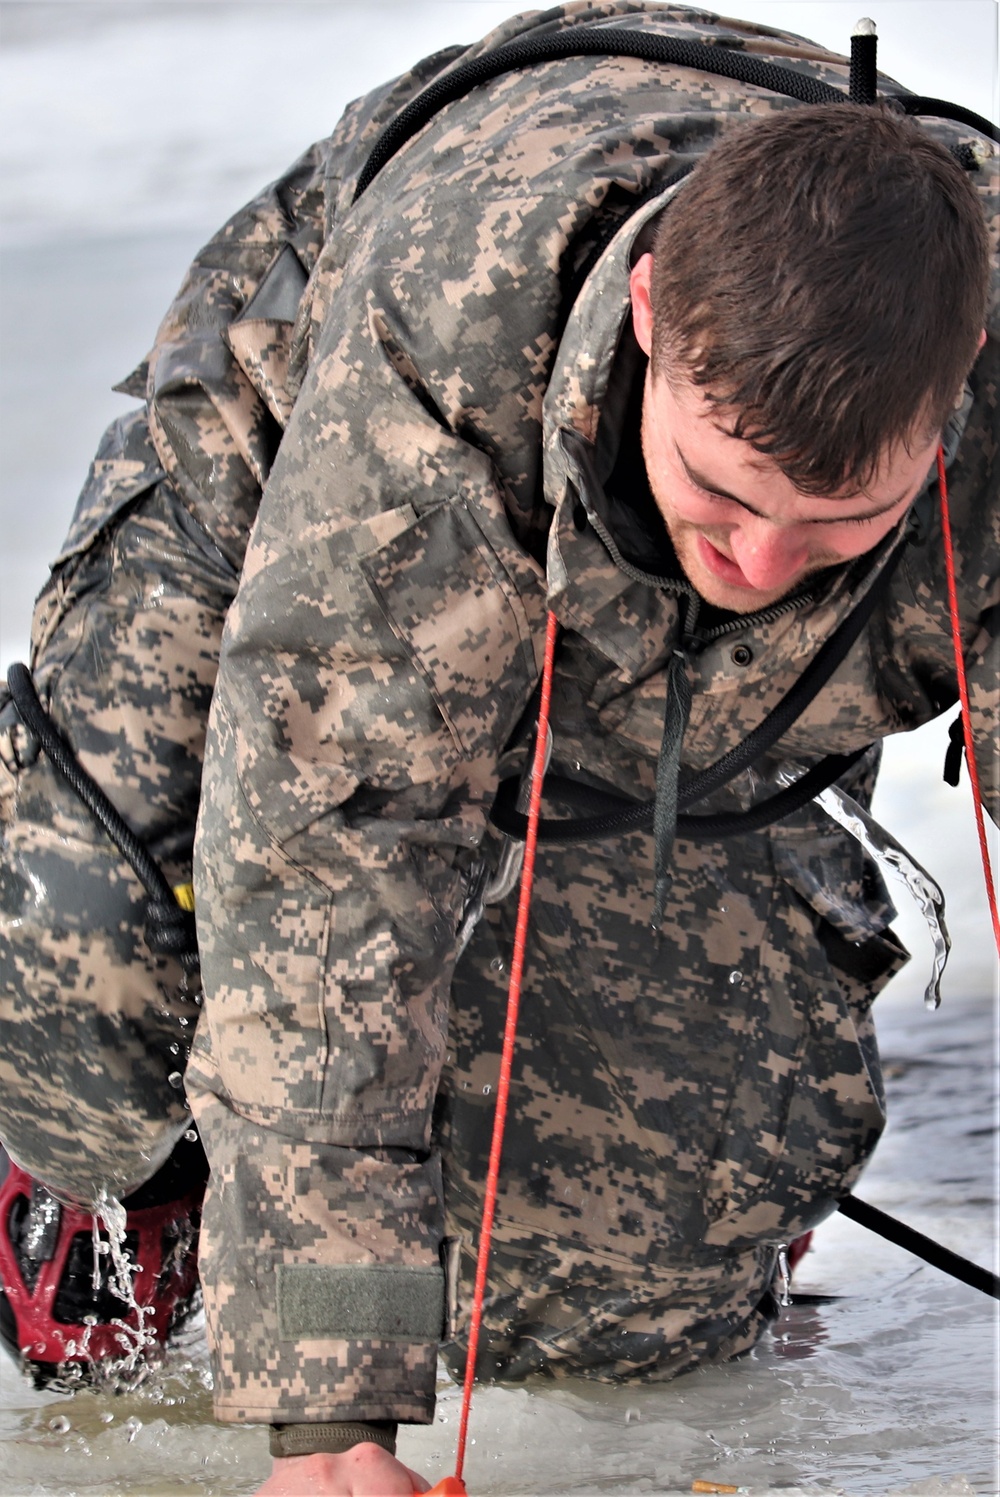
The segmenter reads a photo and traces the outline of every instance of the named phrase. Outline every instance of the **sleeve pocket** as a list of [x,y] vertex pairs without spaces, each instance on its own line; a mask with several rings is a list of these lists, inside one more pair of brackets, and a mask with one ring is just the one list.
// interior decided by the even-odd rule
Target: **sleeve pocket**
[[434,509],[361,564],[395,634],[404,643],[425,680],[449,730],[463,755],[470,759],[500,753],[536,682],[536,665],[525,608],[514,583],[463,501]]

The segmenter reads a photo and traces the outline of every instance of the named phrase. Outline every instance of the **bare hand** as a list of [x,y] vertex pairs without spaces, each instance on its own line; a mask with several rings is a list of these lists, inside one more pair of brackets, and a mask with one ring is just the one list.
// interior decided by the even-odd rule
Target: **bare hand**
[[429,1489],[429,1483],[398,1461],[386,1449],[367,1441],[339,1454],[319,1454],[275,1458],[272,1474],[254,1497],[412,1497],[412,1493],[426,1493]]

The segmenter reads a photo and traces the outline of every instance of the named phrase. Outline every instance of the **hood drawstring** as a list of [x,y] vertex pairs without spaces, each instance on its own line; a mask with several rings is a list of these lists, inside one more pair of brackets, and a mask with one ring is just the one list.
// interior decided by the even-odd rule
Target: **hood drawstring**
[[682,743],[690,715],[692,700],[692,686],[688,675],[686,657],[682,651],[674,649],[669,663],[666,680],[666,700],[663,735],[657,763],[653,827],[655,855],[654,866],[654,902],[652,928],[658,932],[662,922],[665,905],[673,881],[669,865],[677,827],[678,807],[678,789]]

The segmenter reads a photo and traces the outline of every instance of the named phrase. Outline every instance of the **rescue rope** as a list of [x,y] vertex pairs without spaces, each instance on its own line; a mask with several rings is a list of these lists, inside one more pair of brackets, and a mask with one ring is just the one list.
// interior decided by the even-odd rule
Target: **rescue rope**
[[937,468],[950,621],[961,709],[962,728],[986,889],[997,950],[1000,955],[1000,922],[984,821],[981,790],[973,740],[967,680],[961,636],[945,463],[943,449],[938,447]]
[[456,1459],[456,1479],[461,1482],[463,1469],[495,1209],[525,957],[543,779],[545,766],[558,620],[551,610],[547,617],[543,674],[528,810],[528,824],[514,941],[504,1034],[472,1304]]
[[846,1217],[943,1271],[963,1283],[995,1299],[1000,1299],[1000,1277],[988,1270],[962,1257],[868,1203],[849,1195],[839,1202],[838,1209]]

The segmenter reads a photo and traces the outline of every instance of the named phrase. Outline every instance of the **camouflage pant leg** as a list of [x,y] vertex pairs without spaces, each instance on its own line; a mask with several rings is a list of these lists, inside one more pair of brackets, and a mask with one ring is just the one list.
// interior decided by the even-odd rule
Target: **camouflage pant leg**
[[[497,1226],[491,1252],[488,1297],[477,1354],[477,1378],[481,1381],[518,1381],[539,1372],[551,1377],[582,1376],[605,1382],[669,1380],[699,1366],[725,1361],[752,1348],[777,1312],[770,1288],[775,1269],[775,1250],[764,1247],[696,1264],[651,1263],[643,1266],[616,1255],[535,1232],[530,1238],[503,1221]],[[449,1216],[449,1232],[461,1231],[451,1255],[449,1333],[441,1353],[451,1373],[460,1380],[464,1373],[478,1231]]]
[[[105,1189],[120,1196],[154,1173],[190,1122],[181,1081],[199,1010],[199,984],[178,963],[151,953],[144,934],[146,893],[124,860],[22,725],[8,701],[0,717],[3,840],[0,844],[0,1135],[13,1158],[57,1192],[90,1204]],[[191,847],[200,783],[204,732],[233,574],[162,478],[138,413],[111,430],[85,489],[69,539],[35,610],[32,670],[39,697],[83,764],[152,853],[174,886],[189,882]]]
[[[870,1005],[878,986],[902,957],[891,941],[864,951],[883,966],[878,983],[856,982],[827,955],[861,950],[807,911],[778,872],[768,838],[729,844],[676,842],[673,883],[661,932],[654,936],[648,926],[649,838],[631,835],[601,843],[539,849],[479,1368],[483,1378],[519,1378],[536,1371],[609,1380],[670,1378],[698,1364],[726,1359],[753,1346],[774,1309],[770,1289],[778,1247],[824,1219],[860,1172],[882,1129],[883,1107]],[[444,1166],[450,1294],[448,1365],[461,1366],[492,1125],[515,898],[486,911],[455,973],[447,1066],[436,1118]],[[796,871],[787,852],[780,865],[790,878]]]

